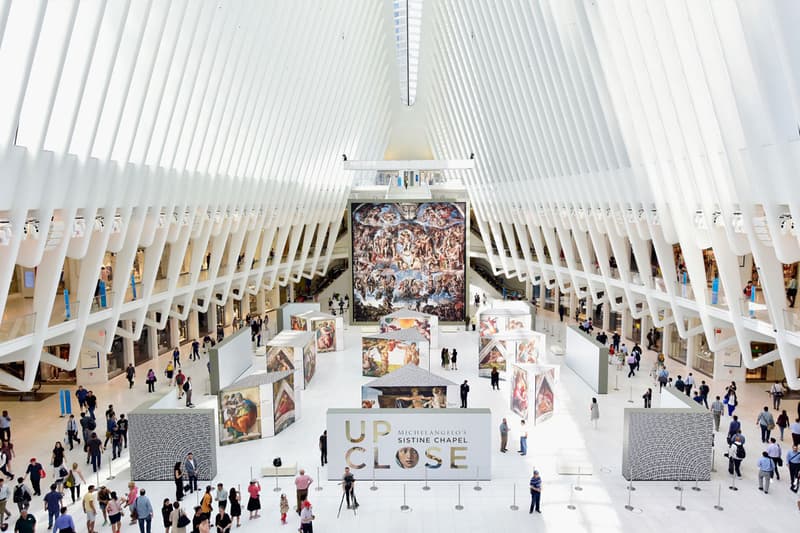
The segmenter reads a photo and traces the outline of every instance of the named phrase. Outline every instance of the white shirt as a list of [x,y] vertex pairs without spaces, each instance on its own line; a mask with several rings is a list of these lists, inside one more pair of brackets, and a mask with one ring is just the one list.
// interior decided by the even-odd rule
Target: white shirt
[[766,450],[770,458],[776,458],[781,456],[781,450],[780,446],[776,443],[767,446]]
[[796,434],[800,434],[800,423],[796,422],[793,422],[790,426],[790,432]]
[[301,511],[300,516],[301,524],[304,523],[310,523],[312,520],[313,513],[310,507],[303,507]]
[[774,383],[771,388],[770,392],[774,395],[774,394],[779,393],[779,394],[784,392],[782,385],[778,383]]
[[686,378],[685,383],[688,385],[693,385],[694,383],[694,377],[690,375]]
[[0,489],[0,501],[4,501],[8,499],[9,495],[9,490],[8,486],[4,484]]

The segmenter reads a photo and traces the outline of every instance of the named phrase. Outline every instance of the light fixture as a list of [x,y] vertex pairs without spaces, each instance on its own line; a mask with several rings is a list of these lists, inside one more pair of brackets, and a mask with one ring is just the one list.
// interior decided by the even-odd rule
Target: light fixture
[[394,0],[392,4],[394,27],[394,35],[396,54],[396,60],[399,72],[401,99],[404,105],[413,106],[415,102],[417,85],[420,49],[421,22],[422,8],[422,0]]
[[732,216],[732,228],[734,232],[739,233],[744,233],[743,220],[743,216],[741,212],[734,212]]
[[39,235],[39,219],[28,219],[23,229],[24,236],[28,239],[38,239]]
[[86,227],[86,223],[83,217],[77,217],[73,220],[72,233],[72,238],[81,238],[85,235]]
[[792,215],[788,213],[785,213],[779,216],[781,234],[786,235],[795,230],[795,225],[793,221]]
[[119,215],[115,215],[111,226],[111,231],[116,234],[121,232],[122,225],[121,216]]

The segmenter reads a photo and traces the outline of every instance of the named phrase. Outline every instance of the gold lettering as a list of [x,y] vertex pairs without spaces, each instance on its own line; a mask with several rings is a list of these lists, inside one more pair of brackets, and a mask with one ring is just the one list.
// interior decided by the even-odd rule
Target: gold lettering
[[373,462],[374,469],[388,469],[391,467],[387,464],[388,465],[381,465],[379,462],[379,447],[375,446],[377,447],[374,447],[374,464]]
[[363,447],[351,447],[345,454],[345,458],[347,465],[352,469],[361,469],[365,467],[365,463],[354,464],[351,460],[351,456],[353,452],[367,452]]
[[364,420],[360,420],[360,436],[355,440],[351,435],[351,421],[347,419],[346,424],[346,435],[347,439],[351,442],[361,442],[365,439],[366,435],[366,425]]
[[437,454],[441,452],[441,449],[438,447],[430,447],[425,451],[425,456],[432,461],[432,463],[426,462],[425,464],[426,468],[430,468],[433,469],[441,467],[442,463],[442,459]]
[[[388,435],[391,430],[391,426],[388,421],[378,420],[374,420],[373,423],[373,442],[377,444],[379,437]],[[379,429],[382,425],[384,429]]]
[[465,465],[457,465],[456,462],[458,460],[465,460],[467,456],[463,455],[457,455],[456,451],[466,452],[467,448],[465,447],[451,447],[450,452],[450,469],[465,469],[468,467]]

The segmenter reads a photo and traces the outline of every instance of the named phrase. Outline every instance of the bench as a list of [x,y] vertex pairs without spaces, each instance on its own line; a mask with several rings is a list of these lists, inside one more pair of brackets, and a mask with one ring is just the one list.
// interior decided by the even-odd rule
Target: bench
[[280,467],[268,466],[262,467],[261,472],[261,477],[282,477],[295,476],[297,473],[297,462],[292,464],[285,464]]

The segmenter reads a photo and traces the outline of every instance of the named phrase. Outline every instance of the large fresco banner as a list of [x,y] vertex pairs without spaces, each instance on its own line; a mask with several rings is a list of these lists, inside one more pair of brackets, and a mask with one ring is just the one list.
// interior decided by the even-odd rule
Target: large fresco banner
[[387,203],[352,203],[351,208],[353,283],[353,322],[376,322],[383,316],[401,309],[409,309],[438,316],[440,320],[450,322],[464,322],[466,309],[465,302],[466,203],[460,202],[415,202]]

